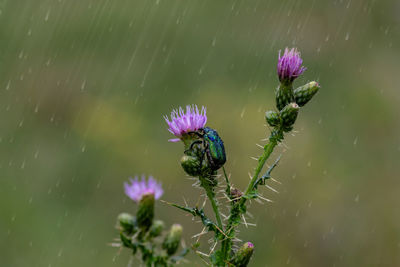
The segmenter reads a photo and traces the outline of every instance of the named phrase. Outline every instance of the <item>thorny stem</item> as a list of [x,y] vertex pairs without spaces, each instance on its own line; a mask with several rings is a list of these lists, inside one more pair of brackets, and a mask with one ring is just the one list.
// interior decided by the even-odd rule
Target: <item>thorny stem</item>
[[218,206],[215,200],[213,192],[207,191],[207,195],[210,201],[215,214],[218,226],[221,229],[223,229],[222,222],[219,212]]
[[[240,216],[246,211],[245,203],[249,196],[254,190],[260,174],[266,162],[272,153],[274,149],[283,138],[283,133],[281,129],[274,129],[269,138],[269,142],[264,147],[263,153],[258,160],[258,164],[255,170],[254,174],[247,187],[243,197],[242,197],[238,203],[233,203],[231,209],[229,220],[225,230],[228,237],[222,241],[221,247],[222,257],[226,263],[227,260],[228,262],[230,257],[229,253],[232,247],[232,240],[235,234],[235,229],[238,224],[238,220],[240,220]],[[226,185],[230,187],[230,184]]]
[[[264,166],[267,160],[273,151],[275,147],[278,143],[279,139],[272,133],[269,139],[269,143],[264,146],[264,151],[260,158],[258,160],[258,164],[255,170],[255,172],[251,180],[248,185],[244,194],[245,196],[249,194],[254,188],[255,184],[258,179],[258,177]],[[244,203],[247,199],[243,198],[240,201]]]
[[226,183],[227,187],[226,192],[228,195],[228,197],[230,197],[231,187],[231,185],[225,169],[224,166],[222,167]]
[[199,178],[201,182],[201,186],[205,189],[208,199],[209,199],[212,206],[213,210],[214,211],[218,227],[222,230],[223,228],[222,222],[217,203],[215,199],[215,194],[213,190],[213,188],[209,181],[207,181],[207,178],[203,177],[199,177]]

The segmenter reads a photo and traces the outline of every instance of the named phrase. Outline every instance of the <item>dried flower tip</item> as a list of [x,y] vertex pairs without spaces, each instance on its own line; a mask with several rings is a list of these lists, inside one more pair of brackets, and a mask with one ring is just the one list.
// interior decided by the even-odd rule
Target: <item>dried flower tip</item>
[[237,201],[241,199],[240,198],[244,195],[243,194],[240,190],[236,188],[232,188],[230,192],[230,197],[233,201]]

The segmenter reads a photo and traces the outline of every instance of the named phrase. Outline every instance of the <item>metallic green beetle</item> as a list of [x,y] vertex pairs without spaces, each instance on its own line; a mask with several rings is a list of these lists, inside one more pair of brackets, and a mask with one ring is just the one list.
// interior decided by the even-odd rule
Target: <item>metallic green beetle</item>
[[226,161],[226,157],[224,145],[222,140],[219,136],[216,130],[207,127],[200,129],[194,133],[198,135],[202,140],[194,141],[191,145],[191,150],[194,144],[202,143],[204,148],[204,152],[207,157],[210,166],[212,170],[217,170],[224,165]]

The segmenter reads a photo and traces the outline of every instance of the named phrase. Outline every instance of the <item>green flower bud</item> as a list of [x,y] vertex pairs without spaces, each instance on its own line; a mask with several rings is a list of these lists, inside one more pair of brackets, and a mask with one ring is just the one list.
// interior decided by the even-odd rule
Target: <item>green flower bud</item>
[[149,193],[142,195],[141,200],[140,198],[138,210],[136,215],[139,228],[146,232],[148,231],[152,224],[154,216],[154,204],[155,200],[154,195],[153,193]]
[[183,228],[182,230],[182,226],[178,224],[174,224],[171,228],[164,241],[162,245],[163,249],[167,252],[168,255],[173,255],[177,250],[178,249],[182,234]]
[[120,215],[119,213],[118,219],[119,223],[123,230],[124,231],[129,234],[131,234],[134,232],[136,224],[136,218],[132,215],[128,213],[121,213]]
[[165,227],[165,225],[163,221],[159,220],[155,220],[149,231],[150,238],[151,237],[156,237],[160,236]]
[[212,168],[210,163],[207,159],[205,154],[204,156],[205,158],[206,159],[202,161],[201,166],[201,172],[199,176],[208,177],[209,184],[214,184],[213,186],[217,185],[218,182],[217,181],[215,178],[217,171]]
[[250,260],[254,250],[254,246],[251,242],[247,242],[243,245],[242,245],[231,260],[231,263],[236,267],[246,267],[248,264]]
[[120,232],[120,239],[122,243],[123,246],[128,248],[132,248],[133,249],[133,253],[137,252],[136,251],[136,248],[134,244],[133,245],[131,238],[133,237],[127,236],[122,232]]
[[186,155],[184,155],[181,159],[181,165],[185,172],[191,176],[197,176],[201,174],[201,162],[198,157]]
[[292,128],[292,127],[296,120],[299,110],[299,106],[295,103],[290,103],[282,109],[280,113],[280,117],[282,118],[282,122],[283,130],[287,132],[293,129]]
[[292,83],[281,83],[279,87],[277,88],[276,93],[276,105],[279,111],[280,111],[287,105],[292,102],[294,102],[294,96]]
[[272,127],[278,126],[280,122],[280,118],[278,113],[275,111],[267,111],[266,114],[266,120],[268,124]]
[[154,263],[154,267],[168,267],[168,265],[165,259],[156,259],[156,261]]
[[295,101],[301,108],[303,106],[311,100],[314,95],[318,92],[320,87],[318,83],[314,81],[310,82],[305,85],[298,88],[294,91]]

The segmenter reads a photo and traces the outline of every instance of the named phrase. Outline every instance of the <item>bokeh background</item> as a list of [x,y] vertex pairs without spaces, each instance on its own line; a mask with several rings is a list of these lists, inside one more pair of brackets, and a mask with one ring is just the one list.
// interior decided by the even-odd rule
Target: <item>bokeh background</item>
[[[273,159],[283,154],[280,166],[274,172],[274,178],[280,182],[269,184],[280,193],[265,188],[262,193],[274,203],[251,204],[249,221],[258,227],[241,228],[240,238],[255,243],[256,249],[251,266],[400,266],[400,161],[399,88],[397,84],[400,71],[400,1],[372,0],[238,0],[234,1],[128,0],[1,0],[0,8],[0,266],[128,266],[130,254],[108,245],[119,235],[115,229],[116,217],[122,211],[135,212],[136,205],[123,195],[122,183],[135,174],[152,174],[164,183],[164,200],[194,205],[202,202],[201,193],[185,175],[179,164],[183,145],[166,142],[171,136],[163,119],[172,109],[189,104],[206,105],[210,126],[217,129],[225,142],[228,155],[227,169],[235,185],[244,188],[255,165],[251,158],[262,153],[256,144],[263,144],[269,132],[264,120],[264,112],[274,107],[274,89],[277,85],[276,68],[278,51],[286,47],[299,47],[308,70],[295,84],[300,85],[311,80],[320,81],[321,92],[301,112],[293,135],[288,135],[284,144],[273,155]],[[157,215],[169,224],[179,222],[184,225],[186,245],[194,242],[192,236],[201,231],[202,226],[173,208],[158,202]],[[202,266],[200,259],[192,253],[182,266]],[[205,254],[210,235],[201,239]]]

